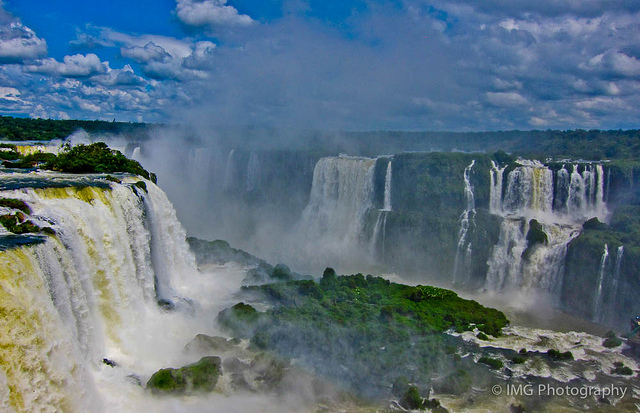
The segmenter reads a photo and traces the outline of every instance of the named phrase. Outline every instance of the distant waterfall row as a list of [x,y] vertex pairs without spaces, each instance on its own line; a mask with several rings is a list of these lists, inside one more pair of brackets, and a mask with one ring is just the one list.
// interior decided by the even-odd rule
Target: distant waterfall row
[[[100,359],[110,353],[127,354],[127,347],[138,332],[129,330],[149,311],[157,311],[157,299],[173,300],[179,295],[183,280],[196,272],[194,259],[185,240],[185,234],[168,199],[160,189],[149,181],[144,181],[147,191],[133,185],[134,180],[125,177],[123,182],[89,186],[80,179],[69,187],[48,187],[50,177],[30,178],[29,187],[0,191],[0,196],[24,200],[32,210],[30,219],[51,226],[56,233],[37,245],[19,247],[0,252],[0,311],[3,315],[0,325],[0,406],[5,405],[18,412],[43,411],[102,411],[101,402],[89,370],[97,365]],[[8,394],[2,394],[5,388],[11,389]]]
[[[555,170],[537,161],[518,160],[519,165],[505,173],[507,167],[500,168],[493,160],[491,169],[490,212],[503,217],[499,240],[489,260],[489,267],[485,287],[491,291],[538,291],[549,294],[557,299],[561,290],[564,265],[568,244],[580,234],[582,224],[589,219],[595,217],[604,222],[608,219],[604,195],[604,174],[602,165],[571,165],[571,174],[565,165]],[[544,243],[530,245],[530,220],[536,220],[540,226],[546,238]]]
[[552,216],[551,220],[562,221],[583,222],[592,217],[596,217],[604,223],[608,217],[604,197],[604,174],[602,165],[571,165],[571,173],[564,164],[560,169],[554,170],[538,161],[531,161],[519,160],[520,165],[508,172],[505,185],[504,178],[505,167],[499,168],[496,163],[492,160],[491,179],[491,213],[508,216]]

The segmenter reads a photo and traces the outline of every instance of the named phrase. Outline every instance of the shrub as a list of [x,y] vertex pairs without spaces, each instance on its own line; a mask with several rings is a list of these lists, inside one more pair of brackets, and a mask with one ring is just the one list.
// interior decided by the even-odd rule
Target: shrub
[[400,401],[400,405],[405,408],[412,410],[423,409],[423,401],[416,386],[409,386],[408,390],[404,393]]
[[137,161],[129,159],[119,151],[112,150],[103,142],[98,142],[88,145],[80,144],[72,147],[68,145],[55,157],[51,159],[45,164],[45,168],[57,171],[75,173],[103,173],[124,172],[142,176],[148,179],[152,179],[151,174],[143,168]]
[[478,363],[487,364],[490,368],[495,369],[501,369],[503,366],[503,362],[499,360],[495,359],[486,356],[482,356],[478,361]]
[[571,352],[570,351],[562,352],[562,353],[557,350],[553,349],[549,349],[547,353],[551,358],[558,360],[574,360],[574,358]]

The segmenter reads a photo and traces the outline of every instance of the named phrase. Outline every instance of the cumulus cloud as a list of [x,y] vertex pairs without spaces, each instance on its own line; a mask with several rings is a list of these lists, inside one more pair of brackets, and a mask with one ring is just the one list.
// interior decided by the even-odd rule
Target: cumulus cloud
[[47,54],[47,45],[45,40],[37,36],[33,30],[21,23],[19,19],[13,16],[4,10],[2,2],[0,2],[0,63],[19,63],[25,60],[38,58]]
[[154,61],[157,62],[167,62],[172,60],[172,56],[161,47],[150,41],[142,47],[138,46],[126,47],[121,47],[121,55],[124,57],[133,59],[140,63],[146,63]]
[[86,55],[78,54],[63,57],[63,63],[52,58],[44,59],[39,61],[35,64],[24,67],[28,72],[39,73],[54,76],[58,76],[74,78],[88,77],[105,73],[109,70],[108,63],[102,62],[97,55],[91,53]]
[[[640,5],[637,1],[563,0],[483,0],[401,0],[397,2],[368,2],[337,22],[316,16],[314,1],[298,9],[288,4],[282,16],[260,23],[223,0],[177,0],[174,14],[192,38],[124,33],[114,29],[89,25],[79,31],[73,44],[81,53],[58,60],[46,58],[46,42],[25,29],[23,37],[42,47],[22,65],[0,65],[0,83],[22,94],[7,93],[4,101],[38,102],[49,113],[110,117],[140,115],[147,120],[160,120],[174,114],[181,123],[203,119],[216,124],[243,124],[326,129],[411,129],[466,130],[522,128],[623,127],[637,124],[640,113]],[[128,65],[114,70],[88,50],[100,54],[102,48],[112,48]],[[19,20],[0,18],[0,28]],[[51,77],[45,82],[38,81],[42,74]],[[178,106],[185,106],[184,112],[175,113]]]
[[235,7],[227,5],[227,0],[177,0],[175,14],[180,20],[187,25],[194,26],[208,26],[212,27],[221,26],[244,26],[251,25],[254,21],[250,16],[241,14],[238,11]]

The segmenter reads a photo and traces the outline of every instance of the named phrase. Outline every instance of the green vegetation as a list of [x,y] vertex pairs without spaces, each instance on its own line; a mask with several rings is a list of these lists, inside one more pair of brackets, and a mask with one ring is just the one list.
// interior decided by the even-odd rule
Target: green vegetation
[[466,369],[458,369],[444,378],[441,382],[434,382],[434,389],[439,393],[443,393],[457,395],[463,394],[471,388],[473,381],[471,376]]
[[515,364],[523,364],[526,362],[526,358],[521,356],[515,356],[511,358],[512,363]]
[[623,375],[630,376],[634,374],[633,370],[630,368],[626,366],[621,362],[615,362],[614,365],[614,369],[612,369],[611,374]]
[[10,214],[0,215],[0,224],[5,227],[6,230],[14,234],[44,233],[50,235],[54,235],[55,231],[49,227],[42,228],[32,222],[21,212],[19,212]]
[[563,352],[553,349],[549,349],[547,353],[552,359],[566,361],[574,360],[573,354],[569,351]]
[[418,388],[415,386],[409,386],[409,387],[400,400],[400,405],[406,409],[413,410],[420,410],[424,409],[423,399],[420,395]]
[[502,361],[485,356],[482,356],[478,361],[478,363],[486,364],[487,365],[491,368],[496,370],[501,369],[504,365]]
[[170,368],[162,369],[152,375],[147,384],[147,388],[155,393],[176,394],[182,394],[190,392],[209,392],[213,391],[221,373],[221,361],[219,357],[208,356],[202,358],[198,362],[176,369]]
[[[244,294],[252,299],[262,299],[273,306],[266,312],[259,312],[249,305],[241,303],[221,312],[218,317],[219,324],[236,337],[249,338],[254,348],[269,350],[286,357],[301,359],[322,374],[333,377],[358,391],[371,392],[375,383],[395,383],[395,389],[399,392],[409,380],[415,383],[425,383],[435,374],[450,371],[460,360],[456,353],[456,347],[447,343],[453,341],[459,346],[462,340],[443,333],[449,329],[468,330],[479,329],[497,337],[508,321],[501,312],[484,307],[474,301],[462,299],[449,290],[426,286],[415,287],[392,283],[382,278],[359,274],[350,276],[337,276],[332,269],[327,269],[319,283],[311,280],[289,281],[259,286],[243,287]],[[398,379],[399,375],[406,375],[405,379]]]
[[43,168],[57,171],[75,173],[101,173],[124,172],[142,176],[153,181],[155,177],[144,169],[137,161],[129,159],[120,152],[115,150],[111,150],[104,142],[98,142],[88,145],[80,144],[72,147],[67,144],[60,153],[45,164]]
[[489,341],[490,339],[485,333],[481,332],[479,332],[476,336],[478,339],[486,341]]
[[31,210],[29,206],[25,202],[21,200],[9,198],[0,198],[0,207],[5,207],[15,209],[21,210],[24,214],[31,214]]
[[616,334],[611,331],[609,332],[608,332],[605,339],[602,344],[604,347],[609,348],[614,348],[619,346],[622,344],[622,340],[615,335]]
[[[137,161],[129,159],[119,151],[110,149],[103,141],[87,145],[81,144],[75,146],[65,145],[57,156],[55,154],[38,152],[34,154],[22,156],[16,152],[17,157],[11,156],[0,157],[0,159],[4,159],[3,166],[13,168],[31,168],[38,167],[44,169],[72,173],[108,173],[119,172],[140,175],[156,183],[156,177],[144,169]],[[140,181],[133,184],[146,191],[146,184]],[[107,176],[107,180],[118,181],[116,177]],[[0,152],[0,154],[12,154],[15,152]]]
[[64,139],[77,130],[82,129],[89,133],[101,133],[122,134],[134,137],[143,137],[147,129],[147,125],[142,123],[131,123],[99,121],[35,119],[21,118],[17,118],[6,116],[0,116],[0,140],[24,141],[29,140],[44,141],[56,139]]

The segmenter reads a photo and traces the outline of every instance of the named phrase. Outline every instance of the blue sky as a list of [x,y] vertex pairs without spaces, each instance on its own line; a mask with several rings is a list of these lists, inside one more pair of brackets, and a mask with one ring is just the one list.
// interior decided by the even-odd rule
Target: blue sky
[[0,114],[48,118],[113,119],[124,121],[183,122],[222,127],[244,125],[327,129],[480,130],[602,128],[640,128],[640,2],[624,0],[395,0],[273,0],[95,0],[91,2],[68,0],[5,0],[0,3]]

